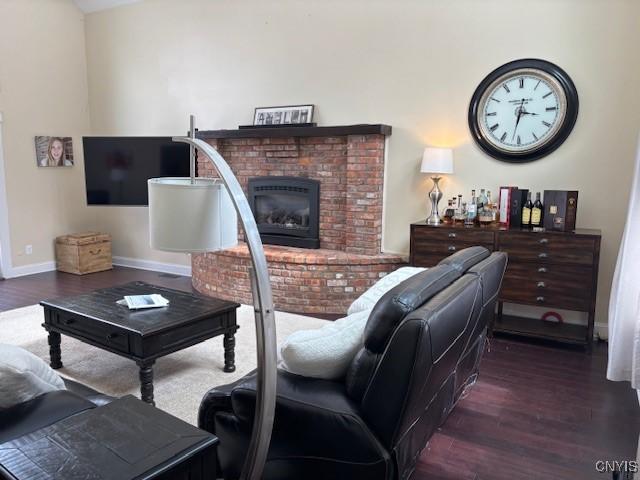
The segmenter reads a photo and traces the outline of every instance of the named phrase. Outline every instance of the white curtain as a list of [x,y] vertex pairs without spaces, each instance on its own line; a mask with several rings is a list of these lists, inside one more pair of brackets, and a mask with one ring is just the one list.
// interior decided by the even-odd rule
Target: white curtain
[[633,388],[640,389],[640,142],[639,144],[625,229],[618,256],[611,293],[609,309],[609,348],[607,379],[617,381],[630,381]]

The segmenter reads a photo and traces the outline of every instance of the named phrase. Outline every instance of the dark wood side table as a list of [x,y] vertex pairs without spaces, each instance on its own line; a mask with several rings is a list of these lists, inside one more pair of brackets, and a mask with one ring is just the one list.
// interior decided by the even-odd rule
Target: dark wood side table
[[15,480],[163,480],[216,479],[216,447],[219,440],[214,436],[162,411],[148,405],[132,396],[127,396],[106,405],[87,410],[59,421],[47,427],[0,445],[0,478]]
[[[98,290],[88,294],[42,301],[45,317],[44,328],[49,332],[50,362],[52,368],[57,369],[63,366],[61,358],[61,334],[71,336],[84,342],[134,360],[139,367],[142,400],[154,406],[153,385],[153,364],[157,358],[183,349],[218,335],[224,335],[224,371],[232,373],[235,369],[235,334],[237,330],[236,315],[237,303],[152,285],[142,282],[132,282],[124,285]],[[167,307],[133,310],[115,303],[126,295],[155,294],[161,294],[171,302]]]
[[[498,310],[495,320],[490,326],[491,332],[497,332],[581,345],[589,350],[593,341],[601,234],[600,230],[578,229],[573,232],[546,231],[540,232],[516,229],[508,230],[493,226],[485,227],[453,225],[430,226],[423,221],[410,224],[410,265],[430,267],[449,255],[464,248],[477,245],[485,247],[491,251],[505,251],[508,255],[508,263],[498,301]],[[550,309],[564,309],[587,313],[587,325],[546,322],[541,320],[503,314],[503,303],[510,303],[537,306]]]

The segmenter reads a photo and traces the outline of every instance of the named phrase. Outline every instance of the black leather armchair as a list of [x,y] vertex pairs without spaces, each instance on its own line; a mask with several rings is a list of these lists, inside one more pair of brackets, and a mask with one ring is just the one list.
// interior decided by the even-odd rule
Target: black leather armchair
[[[418,457],[436,428],[444,421],[465,389],[474,383],[483,350],[486,328],[493,311],[507,261],[505,253],[492,253],[481,247],[474,247],[460,251],[444,260],[441,264],[406,280],[385,294],[373,308],[365,328],[364,346],[354,359],[343,382],[307,378],[279,371],[274,429],[263,479],[405,479],[410,477]],[[199,427],[216,434],[220,438],[219,463],[225,480],[239,477],[251,432],[256,394],[256,375],[252,373],[232,384],[214,388],[205,395],[199,410]]]

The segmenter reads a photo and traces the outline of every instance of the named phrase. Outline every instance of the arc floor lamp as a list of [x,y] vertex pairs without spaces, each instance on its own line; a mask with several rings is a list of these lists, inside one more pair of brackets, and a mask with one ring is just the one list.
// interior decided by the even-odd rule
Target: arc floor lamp
[[[240,479],[245,480],[257,480],[261,478],[271,437],[274,417],[276,393],[276,334],[272,293],[264,250],[253,214],[241,186],[226,161],[212,146],[201,140],[195,138],[194,120],[192,115],[189,137],[173,137],[174,141],[190,144],[191,154],[191,177],[179,178],[158,178],[148,180],[149,194],[150,237],[151,247],[162,250],[188,252],[205,252],[228,248],[237,244],[237,221],[238,215],[243,227],[252,263],[251,278],[256,327],[257,353],[257,389],[256,408],[251,439]],[[195,178],[195,153],[196,149],[206,156],[220,175],[220,179]]]

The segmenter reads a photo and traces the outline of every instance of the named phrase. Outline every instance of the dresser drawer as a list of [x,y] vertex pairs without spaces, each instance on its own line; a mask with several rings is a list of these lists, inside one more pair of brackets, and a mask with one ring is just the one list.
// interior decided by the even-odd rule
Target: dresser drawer
[[510,262],[522,261],[527,262],[538,262],[548,264],[567,264],[591,266],[594,260],[595,243],[594,239],[552,234],[519,232],[500,234],[498,249],[508,253]]
[[494,232],[477,228],[420,227],[414,227],[412,230],[411,241],[411,264],[415,266],[428,267],[436,265],[442,260],[448,256],[462,249],[474,246],[482,246],[493,252],[494,245]]
[[53,325],[63,331],[83,338],[96,343],[102,346],[125,353],[129,353],[129,338],[127,333],[115,327],[86,318],[81,318],[63,314],[56,314],[53,319]]
[[502,301],[569,309],[588,310],[591,302],[593,285],[593,272],[591,268],[576,266],[555,265],[542,263],[538,264],[519,263],[510,261],[504,276],[500,297]]
[[454,240],[426,241],[415,242],[412,248],[411,261],[412,265],[425,267],[435,265],[448,256],[462,249],[475,246],[482,246],[491,251],[493,250],[493,243],[474,243],[453,239]]
[[412,240],[417,241],[430,241],[434,242],[449,241],[454,241],[454,240],[471,243],[475,245],[488,243],[493,245],[494,239],[494,232],[480,228],[459,228],[437,227],[414,227],[412,234]]

